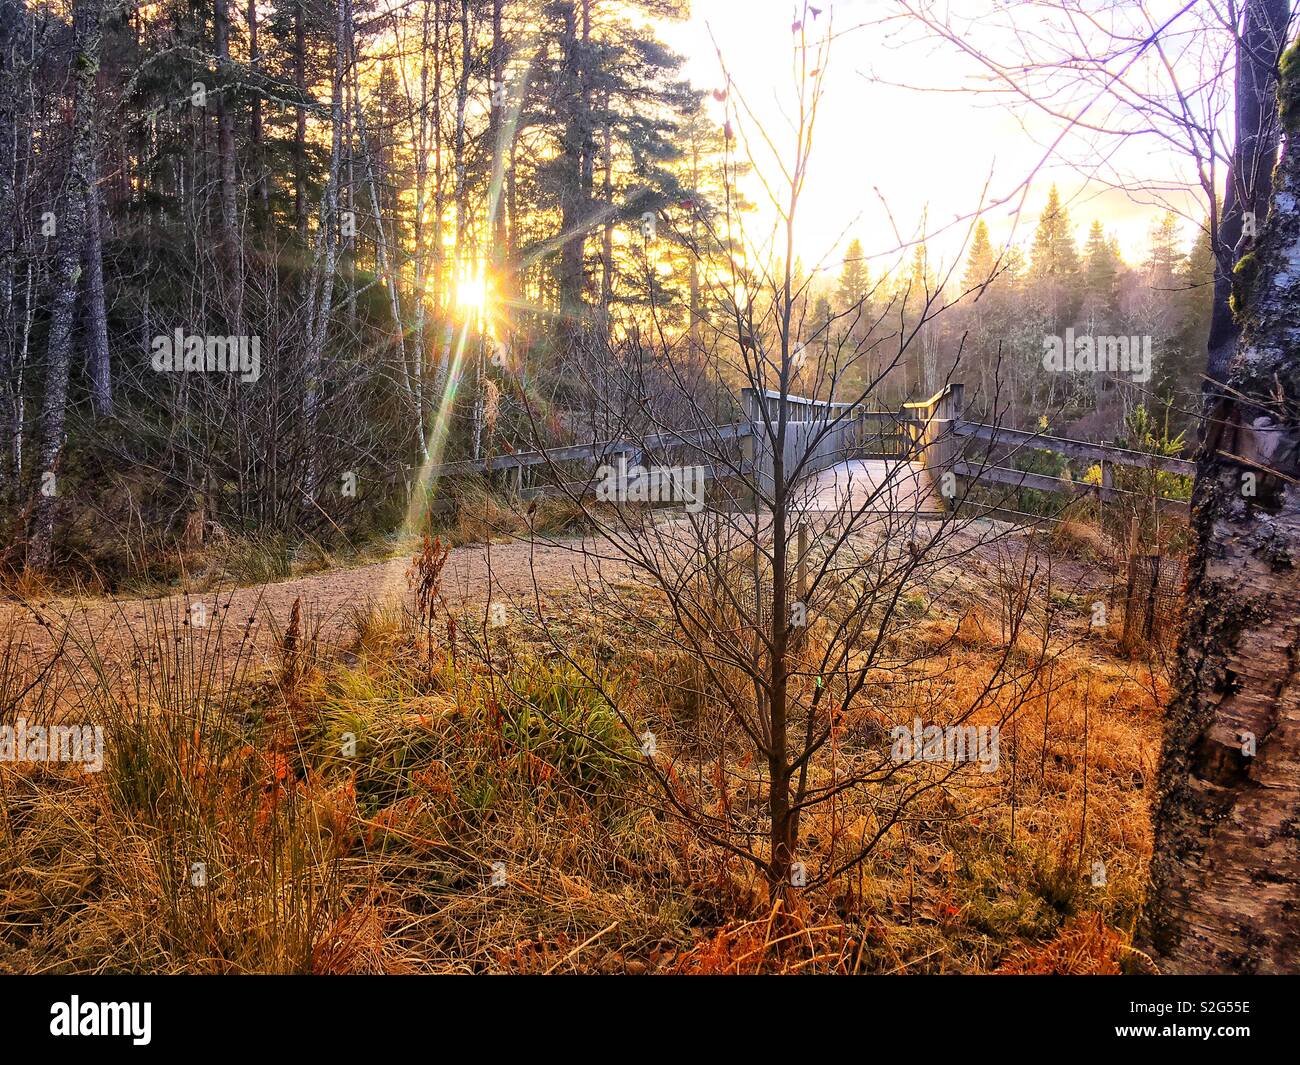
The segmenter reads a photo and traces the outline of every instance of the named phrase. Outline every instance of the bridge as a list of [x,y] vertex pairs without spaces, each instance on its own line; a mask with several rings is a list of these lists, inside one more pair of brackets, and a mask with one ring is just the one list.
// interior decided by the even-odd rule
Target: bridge
[[[514,491],[526,498],[558,494],[589,496],[597,483],[593,467],[623,460],[630,466],[701,465],[707,482],[746,483],[745,504],[761,507],[782,495],[790,508],[810,512],[875,512],[937,519],[967,500],[978,485],[1089,495],[1103,502],[1140,495],[1161,509],[1187,510],[1187,501],[1120,488],[1113,481],[1116,466],[1189,476],[1195,473],[1193,461],[966,420],[963,416],[964,386],[952,382],[926,400],[904,403],[898,410],[881,410],[766,390],[744,389],[741,394],[742,418],[734,423],[655,432],[640,437],[575,444],[433,466],[433,479],[511,473]],[[1015,466],[1018,457],[1045,451],[1101,471],[1096,483],[1079,477],[1028,472]],[[546,486],[524,484],[525,471],[539,467],[552,474]]]

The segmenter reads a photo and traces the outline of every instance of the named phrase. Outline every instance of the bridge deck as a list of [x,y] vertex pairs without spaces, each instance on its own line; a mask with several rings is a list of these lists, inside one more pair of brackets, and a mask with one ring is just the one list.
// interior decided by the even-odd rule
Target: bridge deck
[[933,513],[942,511],[943,507],[929,472],[922,463],[885,459],[855,459],[841,462],[807,479],[797,488],[799,508],[810,512],[832,512],[846,506],[855,510],[864,509],[868,512],[915,513]]

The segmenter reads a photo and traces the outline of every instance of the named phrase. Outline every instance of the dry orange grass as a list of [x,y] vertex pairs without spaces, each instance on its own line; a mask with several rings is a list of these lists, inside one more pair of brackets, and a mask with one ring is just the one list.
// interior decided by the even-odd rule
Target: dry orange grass
[[[307,612],[279,638],[283,656],[263,682],[213,689],[231,670],[180,658],[130,701],[96,696],[115,729],[113,765],[99,777],[57,767],[0,765],[0,971],[309,972],[1110,972],[1135,966],[1129,944],[1150,854],[1149,808],[1160,733],[1161,679],[1089,629],[1079,609],[1042,663],[1025,637],[1012,651],[1023,677],[981,700],[1003,652],[1004,618],[995,603],[975,599],[945,615],[925,615],[897,641],[900,655],[912,644],[930,656],[908,672],[878,671],[835,735],[833,760],[878,748],[896,721],[952,719],[978,703],[970,724],[1001,722],[1000,773],[962,772],[928,791],[861,864],[776,917],[762,878],[657,812],[642,782],[602,745],[573,745],[572,735],[589,733],[590,692],[517,635],[504,635],[489,669],[467,633],[456,657],[440,639],[446,630],[386,605],[358,613],[355,644],[340,656],[315,645]],[[713,772],[692,762],[691,730],[708,721],[713,698],[695,662],[665,657],[594,622],[583,646],[614,647],[630,706],[648,720],[683,715],[683,728],[664,727],[660,742],[681,775]],[[851,855],[888,817],[887,795],[866,786],[810,812],[802,825],[800,858],[813,870]],[[738,809],[761,810],[761,779],[752,772],[726,796]],[[0,691],[19,691],[13,673],[31,666],[0,657]],[[573,725],[558,730],[519,709],[544,705]],[[194,890],[187,875],[196,853],[206,862],[210,888]],[[823,783],[838,762],[817,767]]]
[[1090,562],[1101,562],[1115,558],[1116,546],[1095,521],[1072,517],[1060,521],[1053,526],[1049,543],[1053,550],[1064,556]]
[[523,535],[531,531],[543,535],[587,530],[590,523],[582,507],[564,497],[551,497],[530,501],[501,495],[473,485],[460,491],[455,498],[454,519],[444,535],[451,546],[483,543]]
[[998,969],[998,973],[1014,975],[1117,975],[1121,972],[1119,959],[1123,948],[1120,934],[1106,925],[1098,913],[1072,918],[1063,931],[1046,946],[1022,952]]

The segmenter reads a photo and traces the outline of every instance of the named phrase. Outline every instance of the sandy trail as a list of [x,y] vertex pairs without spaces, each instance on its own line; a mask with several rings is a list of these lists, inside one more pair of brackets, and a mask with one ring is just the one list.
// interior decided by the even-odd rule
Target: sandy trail
[[[327,646],[344,647],[355,634],[355,615],[370,603],[414,603],[409,581],[411,558],[399,557],[387,561],[299,576],[268,585],[219,589],[147,599],[54,599],[30,603],[0,602],[0,657],[16,645],[20,656],[40,668],[61,649],[57,672],[60,681],[90,676],[85,666],[99,663],[127,669],[156,652],[158,640],[187,634],[206,661],[217,648],[226,666],[246,658],[253,669],[275,663],[277,641],[288,624],[295,601],[302,599],[303,633],[316,633]],[[461,626],[476,629],[488,623],[490,604],[503,604],[508,625],[515,617],[545,615],[549,624],[561,629],[590,611],[601,582],[638,602],[655,594],[606,541],[576,536],[469,545],[452,549],[443,570],[441,589],[448,611],[461,616]],[[1000,536],[992,524],[964,528],[953,542],[980,555]],[[690,552],[688,526],[671,522],[659,526],[659,550]],[[662,554],[667,576],[687,561]],[[1088,567],[1065,566],[1073,579],[1076,583]],[[58,702],[73,693],[59,682]],[[202,626],[187,627],[198,611]],[[963,569],[969,562],[959,557],[953,562]]]
[[[28,603],[0,602],[0,653],[11,640],[35,663],[48,662],[55,647],[61,647],[68,667],[94,659],[121,664],[131,660],[164,618],[164,632],[173,633],[188,620],[205,622],[191,630],[194,637],[208,646],[218,642],[227,660],[234,660],[241,645],[251,648],[253,663],[270,664],[276,638],[287,626],[295,600],[302,599],[304,630],[318,627],[322,641],[339,647],[354,635],[354,614],[369,603],[414,602],[409,582],[411,559],[403,557],[347,569],[326,571],[259,586],[217,589],[150,599],[52,599]],[[607,579],[627,578],[626,568],[601,554],[593,540],[577,538],[480,544],[451,549],[442,576],[442,592],[451,613],[467,614],[482,625],[489,603],[501,602],[508,612],[534,611],[538,598],[548,613],[568,609],[585,599],[584,587],[598,573]]]

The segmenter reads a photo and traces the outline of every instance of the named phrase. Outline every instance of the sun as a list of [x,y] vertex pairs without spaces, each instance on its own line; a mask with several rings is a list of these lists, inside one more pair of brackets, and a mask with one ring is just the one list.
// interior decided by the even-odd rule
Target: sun
[[458,280],[455,293],[455,302],[458,308],[467,313],[484,313],[489,307],[489,285],[486,277],[481,273],[476,276],[464,276]]

